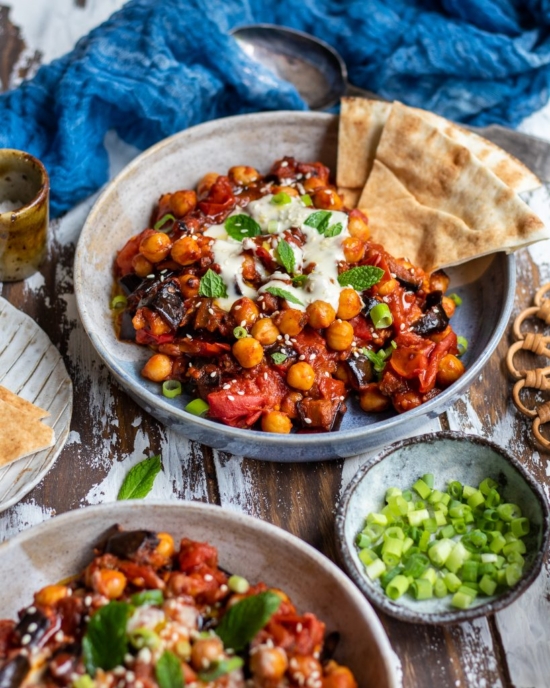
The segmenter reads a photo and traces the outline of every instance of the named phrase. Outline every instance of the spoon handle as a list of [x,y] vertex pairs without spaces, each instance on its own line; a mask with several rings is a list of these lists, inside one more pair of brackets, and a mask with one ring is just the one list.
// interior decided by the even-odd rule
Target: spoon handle
[[386,99],[375,93],[365,89],[355,86],[348,82],[347,84],[346,93],[347,96],[356,97],[360,97],[387,102],[391,102]]

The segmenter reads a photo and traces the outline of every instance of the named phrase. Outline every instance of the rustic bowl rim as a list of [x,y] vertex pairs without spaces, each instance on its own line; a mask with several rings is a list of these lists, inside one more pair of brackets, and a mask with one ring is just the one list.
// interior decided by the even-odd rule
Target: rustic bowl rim
[[[550,537],[550,510],[544,492],[524,466],[509,452],[491,440],[477,435],[456,431],[437,431],[401,440],[386,447],[362,465],[348,484],[338,504],[335,522],[336,539],[338,548],[347,572],[370,602],[384,612],[402,621],[413,623],[441,625],[454,624],[493,614],[503,609],[519,598],[533,583],[541,571],[544,556],[549,547]],[[492,601],[464,610],[437,612],[416,612],[389,599],[377,587],[370,585],[365,577],[358,569],[345,539],[345,528],[350,501],[355,491],[371,469],[383,461],[389,456],[405,447],[417,444],[427,444],[432,445],[441,440],[449,440],[457,442],[482,445],[491,449],[510,465],[526,482],[539,504],[542,513],[541,536],[541,546],[534,559],[528,573],[520,580],[518,584]]]

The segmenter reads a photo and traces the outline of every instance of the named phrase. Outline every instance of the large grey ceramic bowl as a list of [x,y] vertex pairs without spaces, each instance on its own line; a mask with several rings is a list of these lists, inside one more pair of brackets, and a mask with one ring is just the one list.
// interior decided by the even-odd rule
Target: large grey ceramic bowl
[[[387,613],[403,621],[437,624],[456,623],[494,613],[516,600],[533,582],[540,572],[545,551],[549,548],[550,522],[548,503],[541,489],[515,458],[494,443],[477,436],[451,432],[442,432],[420,436],[391,445],[363,465],[349,484],[340,503],[336,520],[337,541],[346,567],[350,575],[371,602]],[[463,484],[477,486],[486,476],[496,480],[505,501],[518,504],[531,522],[531,532],[536,533],[536,547],[527,554],[523,577],[517,585],[501,595],[489,597],[478,596],[470,609],[460,610],[450,607],[448,598],[417,601],[406,594],[395,602],[385,595],[378,581],[371,581],[366,575],[355,544],[355,536],[363,529],[367,513],[380,510],[387,488],[391,486],[408,489],[425,473],[434,473],[436,488],[443,489],[450,481],[457,480]]]
[[276,527],[257,519],[211,505],[189,502],[163,503],[127,501],[87,508],[70,512],[22,533],[12,540],[0,545],[0,579],[3,585],[0,600],[0,618],[13,617],[20,608],[31,603],[33,592],[46,584],[65,579],[79,572],[92,558],[92,549],[115,523],[127,529],[144,528],[172,533],[177,542],[184,536],[201,541],[208,541],[218,548],[220,566],[229,571],[241,574],[251,581],[263,580],[268,585],[282,588],[291,598],[299,610],[313,612],[325,621],[327,631],[341,634],[334,658],[352,668],[361,688],[396,688],[399,684],[396,674],[394,657],[388,639],[373,609],[349,579],[330,561],[299,539]]
[[464,361],[468,371],[460,380],[428,403],[404,414],[366,415],[352,402],[339,430],[331,433],[279,435],[228,427],[187,413],[183,409],[188,400],[182,396],[170,401],[159,393],[159,385],[143,379],[139,371],[151,352],[145,348],[117,341],[109,308],[113,282],[112,266],[116,253],[130,237],[143,229],[160,194],[183,188],[193,188],[204,174],[210,171],[224,172],[232,165],[249,164],[266,173],[274,160],[284,155],[292,155],[301,160],[320,160],[335,171],[338,117],[321,113],[277,112],[249,115],[218,120],[192,128],[163,141],[136,158],[106,189],[90,213],[79,240],[75,261],[75,288],[80,316],[93,345],[117,381],[140,405],[162,422],[192,439],[221,450],[267,460],[286,461],[307,461],[349,456],[408,435],[418,424],[421,417],[433,418],[442,412],[479,374],[501,337],[511,312],[515,282],[515,258],[500,253],[450,270],[451,288],[464,299],[453,320],[454,329],[469,340],[470,345]]

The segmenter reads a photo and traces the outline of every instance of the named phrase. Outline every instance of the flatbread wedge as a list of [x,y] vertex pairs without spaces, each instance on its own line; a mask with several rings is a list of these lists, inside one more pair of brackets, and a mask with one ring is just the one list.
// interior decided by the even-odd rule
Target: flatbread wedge
[[0,400],[0,466],[4,466],[24,457],[52,446],[55,440],[55,435],[53,429],[25,412],[18,409],[4,401]]
[[5,387],[0,385],[0,400],[5,402],[38,420],[48,417],[51,414],[43,409],[17,395]]
[[427,122],[470,151],[503,182],[517,193],[532,190],[541,186],[540,180],[521,162],[499,147],[486,139],[433,113],[421,109],[408,107],[398,102],[390,103],[360,98],[343,98],[340,117],[337,183],[340,187],[353,188],[362,187],[366,181],[376,154],[376,148],[389,115],[394,109],[403,108],[424,118]]

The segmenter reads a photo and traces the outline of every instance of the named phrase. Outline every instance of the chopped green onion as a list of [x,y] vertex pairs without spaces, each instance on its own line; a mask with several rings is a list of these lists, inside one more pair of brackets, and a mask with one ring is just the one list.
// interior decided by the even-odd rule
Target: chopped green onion
[[457,305],[455,306],[460,306],[462,303],[462,298],[455,293],[451,293],[453,294],[449,294],[448,297],[449,298]]
[[310,196],[311,195],[305,194],[300,197],[305,206],[310,207],[313,205],[313,202]]
[[479,583],[480,589],[482,592],[491,597],[494,594],[497,587],[497,582],[487,575],[483,575]]
[[396,575],[386,588],[386,593],[390,599],[395,600],[402,596],[409,588],[409,579],[404,575]]
[[369,565],[374,561],[379,558],[375,551],[369,548],[361,549],[358,555],[359,558],[365,566]]
[[445,579],[439,578],[435,582],[433,589],[434,595],[438,598],[443,598],[447,596],[448,590],[444,580]]
[[286,205],[291,203],[291,197],[286,192],[281,192],[274,195],[271,200],[272,204],[281,206]]
[[454,595],[451,601],[452,606],[461,609],[466,609],[470,607],[474,599],[473,597],[463,592],[457,591]]
[[417,579],[412,583],[411,588],[413,592],[414,597],[418,600],[422,600],[429,599],[433,597],[433,587],[432,583],[428,580],[424,579]]
[[386,328],[392,325],[393,319],[389,306],[385,303],[379,303],[370,310],[369,314],[373,323],[375,328],[379,329]]
[[435,488],[434,487],[434,474],[430,473],[429,473],[422,475],[421,480],[431,489]]
[[510,503],[505,503],[497,506],[497,511],[499,516],[503,521],[510,522],[521,517],[522,515],[521,509],[517,505]]
[[517,537],[522,537],[528,534],[530,530],[530,523],[528,519],[524,517],[523,517],[512,520],[510,525],[512,533]]
[[241,326],[238,326],[234,328],[233,332],[233,336],[237,339],[241,339],[245,338],[249,336],[249,334],[245,327]]
[[431,492],[431,488],[425,483],[423,479],[418,479],[413,486],[413,488],[423,499],[427,499]]
[[166,214],[157,221],[154,226],[154,229],[158,231],[165,231],[165,233],[170,233],[168,232],[172,230],[162,230],[162,227],[168,222],[173,221],[171,222],[176,222],[176,219],[174,215],[167,213],[169,214]]
[[193,415],[199,416],[203,416],[207,414],[209,410],[209,405],[201,399],[199,398],[193,400],[186,405],[185,410]]
[[465,354],[468,348],[468,342],[466,338],[462,336],[458,336],[457,338],[457,342],[458,354],[459,357]]
[[365,534],[361,532],[356,537],[356,545],[361,549],[363,549],[370,546],[372,541]]
[[461,483],[457,481],[451,481],[448,486],[448,493],[452,499],[457,500],[461,500],[463,492],[463,487]]
[[227,584],[230,590],[235,593],[239,594],[243,594],[247,593],[250,588],[249,582],[243,577],[237,575],[233,575],[228,578]]
[[366,572],[370,579],[374,580],[380,577],[386,570],[386,566],[381,559],[376,559],[370,564],[366,566]]
[[125,308],[127,305],[127,300],[126,296],[122,295],[117,295],[112,299],[111,304],[111,309],[117,310],[120,309]]
[[166,380],[162,386],[162,392],[165,397],[170,398],[174,398],[182,394],[182,386],[180,381],[174,380]]
[[278,233],[279,225],[279,224],[278,220],[274,219],[270,220],[269,219],[267,226],[267,230],[269,234],[274,234]]
[[440,568],[444,566],[455,545],[452,540],[443,539],[434,543],[428,550],[428,556],[434,565]]

